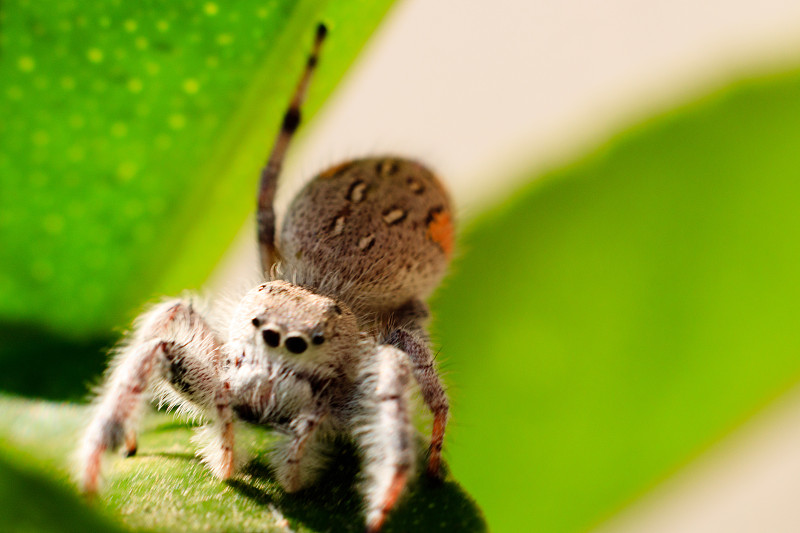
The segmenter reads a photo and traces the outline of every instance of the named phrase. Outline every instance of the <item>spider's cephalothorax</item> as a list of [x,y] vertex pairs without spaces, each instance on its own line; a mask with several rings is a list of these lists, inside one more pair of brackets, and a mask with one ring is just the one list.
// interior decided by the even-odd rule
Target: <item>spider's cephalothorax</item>
[[353,438],[361,451],[365,478],[363,485],[368,530],[379,531],[414,470],[416,440],[409,413],[409,389],[416,383],[434,419],[426,473],[434,478],[440,476],[441,451],[448,414],[448,401],[436,371],[425,328],[428,312],[423,300],[436,287],[446,269],[453,244],[451,210],[447,194],[433,174],[419,163],[394,157],[355,160],[327,170],[310,182],[291,203],[277,241],[273,204],[280,168],[290,141],[300,121],[300,108],[326,32],[320,25],[312,52],[261,178],[258,199],[258,233],[263,270],[276,278],[249,291],[233,313],[226,332],[214,330],[188,299],[168,300],[143,313],[111,364],[79,449],[79,480],[85,491],[97,491],[102,454],[123,445],[127,456],[136,452],[136,427],[146,391],[153,390],[183,408],[198,412],[208,420],[209,443],[199,452],[213,473],[224,480],[235,473],[233,420],[272,427],[289,436],[272,452],[272,466],[285,491],[295,491],[312,484],[324,464],[324,447],[338,435]]

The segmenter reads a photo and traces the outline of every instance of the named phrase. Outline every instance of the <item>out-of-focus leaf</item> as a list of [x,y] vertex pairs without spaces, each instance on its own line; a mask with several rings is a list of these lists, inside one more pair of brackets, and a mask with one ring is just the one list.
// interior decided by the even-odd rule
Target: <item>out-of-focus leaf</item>
[[257,178],[304,63],[318,22],[324,21],[331,29],[303,116],[310,117],[334,87],[390,5],[390,0],[362,1],[277,0],[102,2],[8,0],[0,3],[0,361],[6,368],[0,389],[30,395],[72,399],[84,393],[86,380],[99,372],[102,351],[147,299],[199,287],[254,208]]
[[0,322],[0,359],[4,368],[0,375],[0,391],[43,398],[80,400],[85,398],[89,389],[88,384],[94,376],[99,376],[107,361],[107,349],[114,341],[113,332],[86,338],[81,336],[75,337],[55,332],[40,324],[34,325],[23,323]]
[[10,533],[36,532],[67,533],[90,531],[101,533],[122,530],[110,519],[89,508],[75,493],[68,481],[66,471],[70,454],[67,447],[75,440],[75,429],[79,423],[81,410],[76,408],[21,401],[0,396],[0,506],[1,530]]
[[3,521],[2,530],[8,533],[38,532],[61,533],[69,533],[83,531],[90,531],[100,533],[122,531],[109,521],[96,515],[81,502],[77,496],[41,476],[18,467],[0,456],[0,515]]
[[[352,449],[346,444],[330,458],[331,468],[313,488],[289,496],[281,490],[267,466],[267,453],[275,435],[253,427],[240,427],[237,433],[238,444],[255,451],[255,458],[245,466],[243,472],[226,483],[216,480],[195,456],[191,440],[191,427],[162,414],[148,417],[139,441],[139,451],[134,458],[111,460],[107,466],[107,484],[97,503],[110,515],[117,516],[128,527],[158,531],[266,531],[270,532],[363,531],[364,523],[357,486],[359,463]],[[3,398],[0,402],[0,437],[19,459],[45,467],[59,481],[66,482],[69,456],[74,449],[87,408]],[[385,531],[483,532],[486,528],[480,510],[452,478],[448,477],[443,484],[432,485],[424,479],[417,480],[389,520]],[[72,510],[66,505],[53,511],[68,516]],[[0,489],[3,471],[0,462]]]
[[455,474],[482,504],[493,531],[583,532],[665,477],[800,378],[800,72],[739,84],[630,130],[578,163],[541,178],[509,202],[474,222],[463,237],[463,256],[434,305],[443,359],[449,361],[453,419],[446,448]]
[[313,114],[333,88],[390,5],[390,1],[246,0],[235,2],[191,0],[136,2],[101,2],[8,0],[0,4],[0,309],[0,320],[43,326],[73,336],[107,331],[126,322],[146,298],[199,286],[254,207],[256,181],[310,47],[316,24],[324,20],[332,30],[310,95],[306,116]]

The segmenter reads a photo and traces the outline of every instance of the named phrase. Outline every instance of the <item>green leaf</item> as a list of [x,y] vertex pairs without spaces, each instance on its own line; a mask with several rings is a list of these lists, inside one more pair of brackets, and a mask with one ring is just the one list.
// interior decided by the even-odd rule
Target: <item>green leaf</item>
[[800,71],[739,84],[629,130],[577,163],[538,179],[519,195],[473,223],[463,235],[463,256],[433,306],[438,316],[436,332],[450,373],[453,418],[447,448],[454,474],[480,502],[494,531],[581,532],[608,516],[718,439],[800,378],[800,208]]
[[29,323],[74,337],[106,331],[128,321],[146,298],[200,286],[254,207],[256,181],[306,58],[317,22],[325,21],[331,29],[305,114],[309,118],[331,91],[390,5],[390,1],[246,0],[235,2],[192,0],[133,2],[37,2],[10,0],[0,4],[0,117],[0,320]]
[[[146,300],[199,287],[254,209],[257,179],[309,51],[316,24],[323,20],[331,29],[303,116],[311,117],[332,90],[389,7],[391,1],[245,0],[224,3],[211,0],[156,0],[145,2],[38,2],[11,0],[0,3],[0,266],[0,361],[17,369],[0,377],[0,387],[17,393],[70,399],[84,394],[86,379],[100,371],[103,351],[116,337],[112,330],[129,323]],[[41,362],[33,376],[17,363],[32,360]]]
[[0,455],[0,514],[3,518],[3,530],[9,533],[24,532],[64,532],[89,531],[101,533],[121,531],[109,521],[100,517],[84,506],[76,495],[55,484],[42,476],[34,474],[11,463]]
[[[136,457],[112,461],[106,466],[107,483],[97,503],[107,515],[117,516],[128,527],[158,531],[287,531],[286,524],[294,531],[363,531],[364,525],[357,485],[359,464],[352,448],[345,443],[331,457],[329,470],[314,487],[293,495],[282,492],[267,466],[266,455],[275,435],[262,429],[244,425],[237,430],[238,445],[253,451],[255,456],[236,477],[226,483],[216,480],[196,457],[190,441],[192,427],[164,414],[147,416]],[[86,407],[6,398],[0,398],[0,436],[17,460],[36,465],[63,484],[68,483],[69,457],[76,445],[87,411]],[[486,527],[478,507],[452,478],[448,477],[443,484],[432,484],[423,479],[417,480],[391,516],[385,531],[485,531]],[[72,525],[72,509],[66,504],[51,513]],[[0,462],[0,489],[9,484]]]

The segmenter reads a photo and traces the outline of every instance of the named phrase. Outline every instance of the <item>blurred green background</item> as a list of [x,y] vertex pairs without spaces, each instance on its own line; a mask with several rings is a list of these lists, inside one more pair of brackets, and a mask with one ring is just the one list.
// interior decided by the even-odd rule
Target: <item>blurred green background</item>
[[[389,6],[389,2],[243,1],[224,6],[208,1],[148,2],[29,2],[22,0],[2,3],[0,127],[0,358],[15,370],[0,377],[1,388],[21,393],[70,398],[83,395],[85,380],[103,365],[101,349],[111,343],[149,298],[200,287],[253,208],[256,180],[309,48],[316,22],[325,19],[338,36],[328,48],[305,113],[311,116],[342,75]],[[51,360],[53,380],[29,364],[33,357]],[[339,21],[347,21],[346,31],[336,31]]]
[[[483,510],[493,531],[581,532],[612,515],[744,421],[800,378],[800,283],[800,71],[791,71],[739,82],[621,132],[574,163],[546,174],[525,176],[530,185],[466,223],[453,272],[434,299],[434,335],[450,388],[453,417],[445,454],[455,476]],[[255,180],[318,20],[329,22],[333,32],[308,105],[309,115],[319,108],[388,8],[388,2],[237,2],[57,3],[3,2],[0,71],[0,326],[0,390],[32,399],[79,400],[103,365],[104,353],[148,299],[201,286],[253,207]],[[28,477],[54,491],[69,525],[85,519],[65,485],[71,431],[79,425],[78,409],[5,398],[0,469],[0,489]],[[171,430],[185,446],[185,429],[161,420],[150,427],[152,443]],[[107,518],[142,525],[116,503]],[[38,466],[53,479],[43,481],[27,471]],[[193,464],[190,478],[205,479]]]

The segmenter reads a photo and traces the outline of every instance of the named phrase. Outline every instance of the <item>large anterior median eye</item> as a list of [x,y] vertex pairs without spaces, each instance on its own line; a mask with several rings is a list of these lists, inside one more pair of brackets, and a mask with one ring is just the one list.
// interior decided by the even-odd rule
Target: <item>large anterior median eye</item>
[[308,345],[306,341],[302,337],[296,336],[291,336],[286,338],[285,345],[288,350],[294,354],[298,354],[303,353],[307,349]]
[[280,333],[272,329],[266,329],[262,331],[262,335],[266,344],[271,347],[275,347],[279,346],[280,342]]

